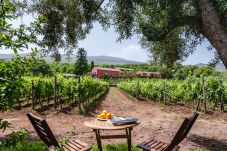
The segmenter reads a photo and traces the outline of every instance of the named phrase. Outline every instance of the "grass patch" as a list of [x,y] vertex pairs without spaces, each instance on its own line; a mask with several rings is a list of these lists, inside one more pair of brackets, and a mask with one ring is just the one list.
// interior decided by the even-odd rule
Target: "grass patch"
[[[106,145],[103,145],[103,151],[127,151],[128,149],[127,145],[125,144],[114,144],[108,145],[110,144]],[[132,145],[132,151],[142,151],[142,150],[138,148],[134,145]],[[92,149],[90,150],[93,151],[99,151],[97,145],[94,145]]]
[[27,141],[19,141],[15,142],[5,141],[0,142],[0,150],[3,151],[47,151],[48,149],[48,148],[43,142],[39,141],[31,141],[25,140]]

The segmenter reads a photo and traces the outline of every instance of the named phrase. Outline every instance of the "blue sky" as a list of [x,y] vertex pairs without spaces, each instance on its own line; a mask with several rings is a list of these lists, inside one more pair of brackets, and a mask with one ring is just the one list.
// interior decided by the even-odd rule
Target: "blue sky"
[[[89,56],[96,56],[101,55],[118,57],[130,60],[140,61],[141,62],[145,62],[149,59],[146,51],[142,49],[138,43],[139,40],[137,35],[134,36],[127,40],[123,40],[122,42],[117,42],[116,40],[118,36],[115,32],[113,28],[109,28],[107,32],[103,31],[101,26],[97,23],[95,23],[93,28],[90,33],[85,40],[79,42],[79,47],[84,47],[87,52]],[[195,53],[188,57],[188,59],[182,64],[188,64],[207,63],[213,58],[214,54],[213,52],[207,50],[208,45],[209,47],[209,43],[208,41],[204,41],[202,45],[197,46],[197,51],[196,49]],[[27,24],[33,20],[34,19],[30,16],[26,16],[22,19],[23,23]],[[15,27],[21,23],[21,19],[19,19],[15,21],[12,21],[13,26]],[[0,53],[12,53],[12,51],[8,50],[0,50]],[[30,51],[30,50],[24,50],[23,53],[31,52]]]

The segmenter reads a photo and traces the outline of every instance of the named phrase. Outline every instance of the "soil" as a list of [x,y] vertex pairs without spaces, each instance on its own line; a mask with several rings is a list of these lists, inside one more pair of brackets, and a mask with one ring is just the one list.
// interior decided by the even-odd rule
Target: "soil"
[[[166,142],[170,142],[179,127],[184,119],[186,117],[190,116],[193,111],[188,107],[181,105],[171,105],[165,106],[156,102],[150,101],[138,101],[128,96],[123,92],[117,88],[113,87],[109,91],[106,96],[102,99],[93,111],[93,113],[99,113],[104,109],[116,115],[125,116],[129,115],[138,118],[141,123],[133,129],[132,133],[133,137],[133,143],[136,144],[141,142],[149,138],[154,138]],[[39,113],[29,108],[25,108],[21,110],[15,110],[8,112],[0,113],[0,117],[11,122],[13,127],[7,129],[4,133],[0,133],[0,140],[5,138],[8,134],[21,128],[25,128],[31,131],[32,138],[39,139],[27,117],[25,113],[32,112],[36,115],[46,119],[54,134],[59,139],[64,137],[77,138],[89,143],[96,143],[94,132],[91,129],[84,126],[82,122],[95,118],[91,115],[79,115],[76,108],[67,113],[51,110]],[[205,115],[201,113],[199,117],[189,133],[186,139],[180,144],[181,150],[186,150],[190,148],[205,148],[211,150],[227,150],[227,113],[217,113]],[[103,143],[108,143],[112,144],[117,143],[123,143],[127,141],[125,139],[119,140],[104,140]],[[106,134],[123,133],[125,131],[101,131]]]

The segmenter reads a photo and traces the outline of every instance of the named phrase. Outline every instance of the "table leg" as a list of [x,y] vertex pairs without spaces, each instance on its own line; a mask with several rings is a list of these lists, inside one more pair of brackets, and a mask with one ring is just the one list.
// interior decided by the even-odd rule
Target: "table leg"
[[94,129],[94,131],[96,134],[97,143],[99,150],[99,151],[103,151],[100,137],[100,130]]
[[127,128],[126,131],[127,139],[128,147],[128,151],[131,151],[131,131],[132,129],[131,128]]

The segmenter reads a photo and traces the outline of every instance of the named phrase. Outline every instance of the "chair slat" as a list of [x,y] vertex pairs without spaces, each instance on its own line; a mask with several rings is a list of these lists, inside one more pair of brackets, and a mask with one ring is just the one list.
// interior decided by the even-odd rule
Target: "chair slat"
[[75,144],[74,145],[71,141],[67,143],[69,144],[65,145],[68,146],[73,149],[76,150],[80,150],[81,148]]
[[[27,115],[33,126],[40,138],[47,146],[48,144],[49,149],[52,151],[53,149],[52,145],[53,146],[56,147],[60,147],[56,139],[48,125],[46,121],[45,120],[38,117],[37,117],[31,113],[28,113]],[[90,149],[91,147],[87,144],[79,140],[70,140],[68,144],[61,146],[63,147],[65,151],[86,151]]]
[[89,146],[89,145],[79,140],[73,140],[85,147]]
[[163,145],[164,147],[165,143],[161,142],[160,142],[159,145],[156,146],[155,149],[161,149]]
[[177,151],[180,147],[177,145],[185,138],[192,127],[198,116],[198,113],[194,112],[192,116],[189,118],[185,118],[183,122],[175,135],[170,144],[165,143],[160,141],[156,141],[152,139],[147,141],[145,141],[137,145],[137,147],[142,148],[144,150],[148,151],[152,150],[163,151]]
[[157,146],[161,143],[158,141],[155,142],[155,143],[150,146],[150,147],[155,149],[156,147]]

